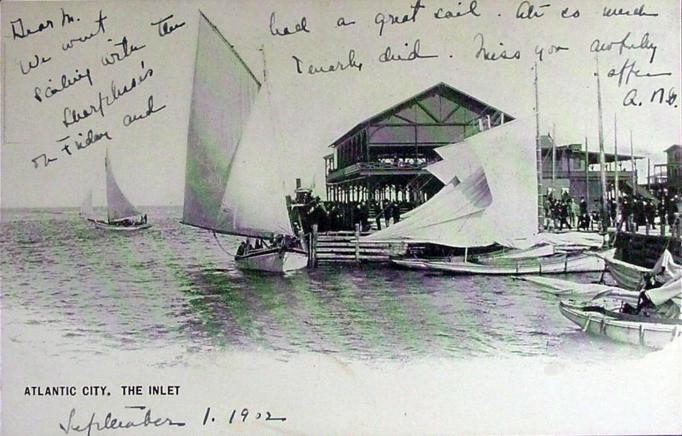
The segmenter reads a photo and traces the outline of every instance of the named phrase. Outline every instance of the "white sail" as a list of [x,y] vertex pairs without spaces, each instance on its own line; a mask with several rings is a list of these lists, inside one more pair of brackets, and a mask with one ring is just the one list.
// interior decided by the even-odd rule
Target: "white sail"
[[227,185],[222,203],[222,209],[231,219],[232,232],[243,235],[256,236],[266,236],[278,234],[294,235],[285,199],[286,193],[279,170],[281,162],[278,144],[274,140],[275,136],[267,84],[263,85],[257,97],[252,111],[242,134],[241,140],[228,174]]
[[93,194],[92,190],[89,190],[81,205],[80,210],[80,216],[87,218],[94,218],[95,214],[94,215],[93,200]]
[[[201,13],[198,28],[198,37],[189,124],[183,219],[184,223],[226,233],[237,233],[232,225],[233,219],[224,212],[221,207],[234,157],[260,86],[258,81],[233,48],[207,18]],[[257,204],[248,205],[255,208]]]
[[[529,237],[537,233],[537,204],[536,163],[534,133],[528,122],[516,120],[468,138],[464,141],[437,149],[439,154],[451,163],[438,165],[433,173],[443,181],[450,180],[435,196],[400,222],[367,237],[374,240],[393,240],[398,239],[416,242],[425,242],[455,247],[485,246],[495,243],[507,245],[514,239]],[[442,169],[451,169],[451,175]]]
[[141,215],[141,214],[128,200],[119,187],[115,179],[107,150],[105,161],[107,197],[107,207],[108,221],[112,222]]

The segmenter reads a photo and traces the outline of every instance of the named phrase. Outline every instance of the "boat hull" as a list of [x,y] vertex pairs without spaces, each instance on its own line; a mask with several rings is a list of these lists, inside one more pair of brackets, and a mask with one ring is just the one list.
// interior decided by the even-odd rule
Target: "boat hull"
[[616,282],[618,286],[625,289],[634,290],[638,289],[644,274],[651,273],[651,269],[646,268],[631,264],[617,259],[612,255],[602,256],[606,264],[606,267],[610,274]]
[[92,219],[88,219],[89,222],[93,224],[96,228],[103,229],[111,231],[124,232],[130,232],[137,231],[145,229],[152,227],[152,224],[148,223],[142,224],[141,225],[125,226],[112,225],[102,221]]
[[641,322],[617,319],[598,312],[584,310],[584,306],[564,301],[559,303],[562,315],[580,327],[584,332],[594,335],[606,337],[614,341],[653,348],[662,348],[677,338],[682,337],[682,325],[676,324],[664,324],[652,322]]
[[305,268],[308,263],[308,256],[306,252],[301,250],[285,249],[283,250],[278,248],[254,252],[244,256],[235,256],[235,262],[240,269],[276,273],[283,273],[289,271],[299,270]]
[[453,274],[509,275],[538,274],[559,274],[568,273],[599,272],[604,270],[605,264],[602,258],[589,254],[579,254],[579,255],[542,258],[532,261],[504,263],[504,265],[484,264],[469,262],[423,262],[427,268]]

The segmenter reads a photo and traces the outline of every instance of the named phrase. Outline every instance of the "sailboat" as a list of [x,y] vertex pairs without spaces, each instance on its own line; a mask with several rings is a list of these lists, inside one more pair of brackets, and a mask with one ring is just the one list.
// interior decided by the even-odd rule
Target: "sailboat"
[[275,136],[266,77],[262,84],[226,39],[204,14],[200,14],[188,137],[185,190],[182,223],[211,231],[215,234],[227,234],[256,239],[259,243],[255,249],[245,242],[234,257],[238,268],[278,273],[305,268],[308,262],[308,255],[293,230],[286,200],[285,186],[279,171],[279,149]]
[[108,149],[105,158],[106,186],[107,208],[107,220],[97,219],[93,207],[93,197],[92,190],[88,191],[80,209],[80,215],[98,228],[116,231],[129,232],[148,228],[152,226],[147,221],[146,214],[142,213],[135,208],[120,189],[114,175],[108,152]]
[[615,341],[656,348],[660,348],[682,337],[682,320],[680,309],[682,302],[682,268],[674,262],[669,251],[666,249],[648,276],[655,280],[655,285],[641,281],[635,293],[640,295],[638,299],[627,298],[609,299],[605,300],[597,297],[587,301],[564,300],[560,302],[559,308],[561,313],[587,333],[604,336]]
[[[560,234],[538,233],[536,168],[534,140],[529,120],[518,119],[470,137],[463,141],[435,149],[442,160],[426,167],[428,171],[444,183],[444,187],[428,201],[407,214],[403,221],[365,237],[370,240],[396,240],[421,244],[426,243],[465,249],[465,257],[461,260],[393,259],[394,263],[402,266],[460,274],[490,274],[494,275],[531,274],[600,271],[604,270],[604,261],[585,251],[602,246],[601,236],[576,232]],[[466,256],[469,248],[495,246],[505,248],[492,254]]]

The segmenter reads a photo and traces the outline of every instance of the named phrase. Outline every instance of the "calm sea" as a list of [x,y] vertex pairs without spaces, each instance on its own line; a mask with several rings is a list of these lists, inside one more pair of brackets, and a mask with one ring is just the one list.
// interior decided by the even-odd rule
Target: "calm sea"
[[[345,359],[388,359],[411,360],[427,357],[462,359],[489,356],[542,356],[592,361],[644,355],[640,349],[588,337],[559,313],[557,297],[510,277],[452,276],[395,269],[388,266],[324,266],[283,276],[264,275],[240,271],[209,232],[180,225],[181,208],[147,208],[153,229],[133,234],[119,234],[95,229],[79,218],[76,209],[28,210],[4,210],[2,214],[0,248],[2,255],[3,324],[16,334],[10,339],[29,346],[41,336],[52,338],[39,343],[49,355],[88,352],[107,355],[118,350],[139,350],[178,347],[187,353],[221,350],[274,350],[284,356],[302,352],[332,353]],[[230,237],[220,237],[224,249],[233,253],[240,240]],[[567,277],[583,283],[599,279],[599,273]],[[28,335],[17,334],[24,329],[35,333]]]

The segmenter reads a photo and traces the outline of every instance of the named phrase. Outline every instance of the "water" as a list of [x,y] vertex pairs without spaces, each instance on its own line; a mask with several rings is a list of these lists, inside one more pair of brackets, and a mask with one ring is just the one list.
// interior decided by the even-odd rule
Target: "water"
[[[120,350],[153,350],[175,347],[181,356],[210,351],[271,350],[284,357],[303,352],[331,353],[343,359],[412,360],[423,358],[466,359],[476,357],[536,356],[594,361],[610,358],[640,357],[645,351],[587,336],[559,313],[557,296],[538,291],[535,285],[507,277],[451,276],[379,266],[330,266],[278,276],[239,271],[210,233],[179,224],[181,208],[148,209],[153,229],[127,235],[95,229],[78,217],[76,210],[3,210],[0,245],[2,252],[3,330],[15,344],[42,347],[47,355],[88,353],[109,355]],[[240,240],[221,236],[222,247],[233,253]],[[599,279],[599,273],[566,277],[583,283]]]

